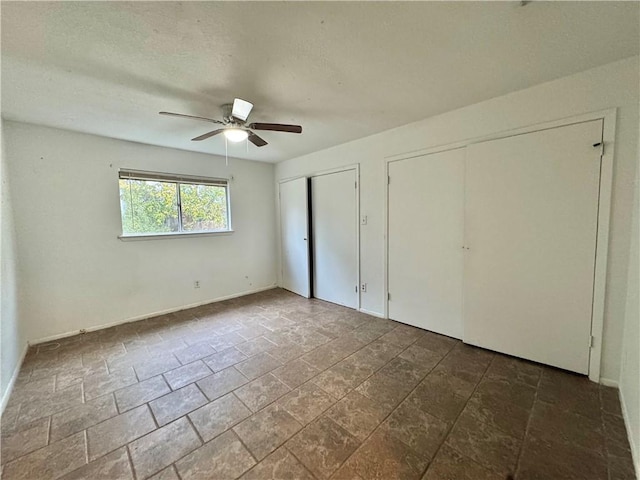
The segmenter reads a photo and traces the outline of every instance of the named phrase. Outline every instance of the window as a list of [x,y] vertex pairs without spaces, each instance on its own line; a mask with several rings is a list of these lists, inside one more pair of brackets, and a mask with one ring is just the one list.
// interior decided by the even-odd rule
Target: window
[[123,237],[221,232],[231,232],[230,222],[228,180],[219,179],[127,170],[120,170],[119,177],[120,201]]

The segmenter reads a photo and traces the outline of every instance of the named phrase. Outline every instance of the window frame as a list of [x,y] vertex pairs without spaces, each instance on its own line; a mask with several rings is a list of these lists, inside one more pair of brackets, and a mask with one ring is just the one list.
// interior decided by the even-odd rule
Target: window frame
[[[135,240],[158,239],[185,237],[212,236],[230,235],[234,232],[232,225],[230,182],[229,178],[210,177],[191,175],[147,171],[127,169],[120,169],[118,172],[118,181],[125,180],[155,181],[159,182],[172,183],[176,185],[176,197],[178,217],[178,225],[179,231],[173,232],[140,233],[128,234],[123,231],[122,217],[122,207],[120,203],[121,234],[117,237],[124,241]],[[182,231],[183,227],[182,208],[180,187],[182,184],[189,185],[195,185],[216,186],[225,188],[227,229],[221,230],[199,231]]]

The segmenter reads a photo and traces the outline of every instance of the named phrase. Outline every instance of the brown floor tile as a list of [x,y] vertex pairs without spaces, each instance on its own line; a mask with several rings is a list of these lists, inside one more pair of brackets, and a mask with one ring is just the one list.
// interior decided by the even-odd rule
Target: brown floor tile
[[343,428],[327,417],[321,417],[308,425],[286,443],[286,447],[318,478],[329,478],[356,449],[360,442]]
[[456,344],[460,343],[458,340],[431,332],[426,332],[423,336],[416,341],[414,345],[422,347],[439,354],[443,356],[447,354]]
[[505,476],[515,471],[518,455],[521,445],[521,440],[506,434],[494,427],[483,423],[471,416],[458,419],[445,443],[457,451],[461,452],[486,468],[492,470]]
[[250,356],[276,348],[277,345],[272,342],[261,336],[247,341],[236,346],[237,349],[246,355]]
[[187,364],[211,355],[216,353],[216,350],[207,343],[197,343],[186,348],[175,352],[175,355],[179,361],[183,364]]
[[559,409],[557,406],[540,401],[536,401],[532,412],[528,434],[543,440],[571,444],[595,451],[601,454],[605,455],[605,442],[602,423],[583,416]]
[[209,400],[213,400],[226,394],[247,383],[248,382],[247,378],[235,369],[235,367],[228,367],[228,368],[207,377],[197,382],[197,384]]
[[91,461],[154,430],[156,426],[147,405],[143,405],[134,409],[105,421],[87,429],[89,460]]
[[195,384],[191,384],[150,402],[149,405],[157,422],[161,426],[165,425],[178,418],[200,407],[209,401]]
[[585,377],[551,368],[546,366],[543,371],[538,390],[538,398],[543,401],[557,405],[561,409],[571,411],[592,418],[596,420],[600,418],[600,402],[598,385],[590,381]]
[[330,407],[335,402],[334,398],[312,383],[309,382],[302,385],[286,395],[276,403],[280,405],[298,421],[303,425],[306,425]]
[[41,397],[28,397],[22,402],[18,419],[16,425],[24,425],[29,424],[37,419],[51,415],[66,409],[72,406],[76,406],[82,404],[82,385],[74,385],[63,390]]
[[194,362],[164,373],[163,375],[171,388],[175,390],[208,376],[214,373],[200,360]]
[[420,410],[410,403],[404,401],[385,421],[381,427],[381,431],[385,432],[389,435],[401,441],[412,449],[415,453],[428,459],[432,459],[445,437],[451,425],[448,423]]
[[171,392],[170,388],[166,382],[163,376],[159,375],[114,392],[119,412],[122,413]]
[[368,436],[384,419],[387,415],[388,411],[372,400],[355,391],[353,391],[346,396],[327,411],[325,415],[344,428],[356,438],[361,441],[365,440]]
[[236,364],[235,368],[239,371],[246,377],[251,380],[256,378],[281,366],[281,362],[266,352],[262,352],[243,361]]
[[504,476],[490,471],[480,465],[469,458],[464,456],[445,445],[440,450],[430,465],[425,475],[422,480],[505,480]]
[[27,428],[7,435],[3,435],[0,439],[1,454],[0,455],[1,463],[5,464],[21,456],[43,447],[47,445],[48,441],[50,418],[44,418],[36,421]]
[[440,362],[443,357],[440,354],[414,344],[410,346],[400,353],[398,357],[421,367],[429,372]]
[[136,375],[131,367],[125,367],[121,369],[113,371],[113,373],[90,376],[84,380],[84,391],[85,399],[88,400],[104,395],[133,384],[137,383]]
[[189,417],[202,438],[206,442],[214,438],[246,418],[253,413],[232,393],[230,393],[190,413]]
[[149,478],[149,480],[180,480],[174,466],[170,466],[161,471]]
[[133,476],[126,448],[123,447],[75,470],[62,477],[62,480],[133,480]]
[[415,385],[406,383],[399,379],[378,372],[373,375],[356,389],[360,393],[368,397],[385,408],[389,412],[398,405],[409,393],[413,389]]
[[486,395],[476,392],[468,402],[463,412],[461,413],[460,418],[465,418],[469,416],[494,427],[516,438],[523,438],[530,416],[530,410],[520,407],[513,403],[501,401],[495,397]]
[[385,342],[391,343],[400,347],[405,348],[411,345],[424,335],[426,331],[406,325],[399,325],[393,330],[383,335],[380,339]]
[[86,450],[84,432],[80,432],[62,440],[23,456],[4,466],[2,478],[6,480],[20,480],[51,479],[58,478],[80,467],[86,463],[85,448]]
[[420,479],[428,464],[427,460],[417,455],[403,443],[381,431],[375,431],[347,461],[346,466],[356,472],[362,479],[407,480]]
[[565,444],[547,441],[528,436],[524,444],[516,476],[518,480],[543,479],[607,479],[607,465],[605,457],[596,454],[592,451]]
[[258,460],[262,459],[281,445],[303,427],[282,407],[277,404],[273,404],[253,415],[234,427],[233,429],[238,435],[251,452]]
[[281,447],[271,454],[243,475],[240,480],[316,480],[309,472],[292,454],[287,451],[285,447]]
[[375,370],[366,365],[354,361],[352,357],[348,357],[347,359],[343,360],[321,373],[310,381],[337,399],[341,398],[349,392],[353,390],[373,374]]
[[106,395],[68,409],[53,415],[51,422],[51,442],[55,442],[72,434],[81,431],[117,415],[118,414],[114,400],[113,395]]
[[295,388],[321,372],[301,359],[296,359],[276,369],[272,372],[277,378],[291,388]]
[[617,388],[609,387],[603,385],[599,385],[599,391],[601,407],[603,411],[609,414],[620,416],[622,416],[622,412],[618,389]]
[[535,388],[525,384],[513,381],[502,379],[492,379],[484,378],[477,387],[477,393],[486,397],[505,403],[512,403],[522,408],[529,410],[532,408],[536,392]]
[[416,364],[405,359],[396,357],[390,361],[383,367],[378,372],[399,380],[406,385],[417,385],[429,372],[431,370],[430,365],[424,365]]
[[237,389],[234,393],[245,405],[255,412],[276,400],[290,391],[291,389],[271,374],[269,373],[252,381]]
[[209,356],[203,359],[209,368],[215,372],[218,372],[247,359],[247,356],[235,348],[232,347]]
[[[30,347],[1,420],[3,458],[0,473],[3,479],[50,480],[55,478],[128,479],[133,477],[132,448],[139,479],[173,480],[190,478],[297,479],[328,478],[335,480],[451,479],[504,480],[519,458],[516,480],[635,479],[628,440],[617,390],[589,382],[588,378],[466,345],[457,340],[318,300],[303,298],[279,288]],[[338,446],[345,438],[364,443],[356,448]],[[288,451],[287,444],[296,446],[297,452]]]
[[255,460],[238,439],[232,431],[228,431],[210,442],[205,444],[176,463],[177,470],[182,480],[211,479],[221,480],[234,479],[241,475],[255,465]]
[[493,360],[486,373],[486,377],[492,379],[505,379],[510,381],[514,381],[526,384],[533,387],[537,387],[542,371],[542,366],[524,360],[500,355],[496,355]]
[[128,446],[137,478],[146,478],[176,461],[197,448],[202,444],[196,433],[187,418],[181,418],[136,440]]

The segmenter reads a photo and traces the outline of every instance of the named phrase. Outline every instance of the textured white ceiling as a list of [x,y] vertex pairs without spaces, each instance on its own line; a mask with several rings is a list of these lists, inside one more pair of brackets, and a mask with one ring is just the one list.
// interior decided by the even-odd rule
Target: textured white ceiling
[[141,2],[1,2],[2,27],[2,117],[151,144],[224,155],[223,137],[193,143],[189,139],[214,128],[213,124],[158,116],[160,110],[220,118],[220,106],[238,96],[256,104],[249,121],[303,124],[303,135],[267,132],[260,133],[270,144],[265,147],[229,145],[230,156],[275,162],[305,154],[639,53],[639,2],[533,2],[523,7],[519,2]]

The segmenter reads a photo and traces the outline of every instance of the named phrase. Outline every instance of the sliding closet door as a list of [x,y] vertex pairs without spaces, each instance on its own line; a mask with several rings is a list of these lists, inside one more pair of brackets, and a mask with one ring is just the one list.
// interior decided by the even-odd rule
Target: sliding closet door
[[464,148],[389,163],[388,261],[389,303],[389,318],[456,338],[462,338],[462,295],[464,191]]
[[599,188],[600,148],[593,145],[602,141],[602,121],[597,120],[471,145],[467,150],[465,216],[465,249],[464,342],[584,374],[588,372]]
[[310,274],[308,236],[309,227],[308,222],[308,201],[307,178],[301,178],[285,182],[279,185],[280,216],[281,230],[282,287],[307,298],[310,298]]
[[358,294],[356,288],[358,284],[358,257],[357,232],[358,226],[356,169],[312,177],[311,182],[312,214],[313,286],[314,297],[352,308],[358,308]]

